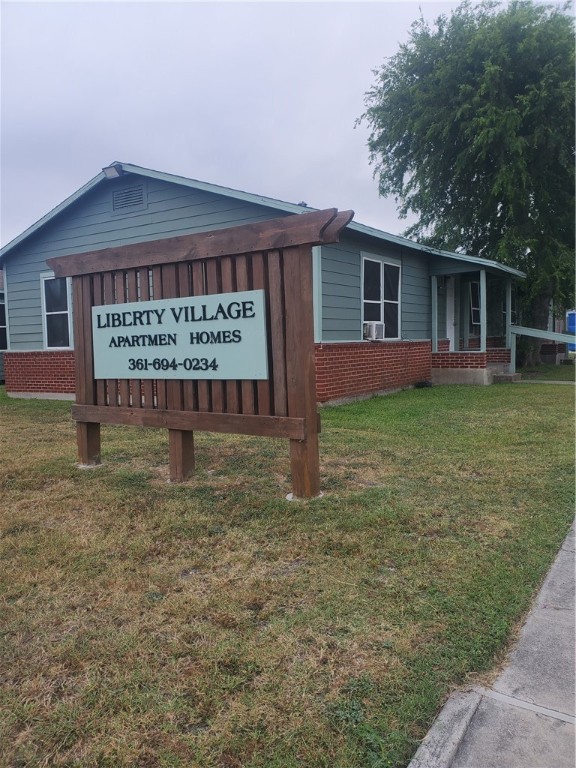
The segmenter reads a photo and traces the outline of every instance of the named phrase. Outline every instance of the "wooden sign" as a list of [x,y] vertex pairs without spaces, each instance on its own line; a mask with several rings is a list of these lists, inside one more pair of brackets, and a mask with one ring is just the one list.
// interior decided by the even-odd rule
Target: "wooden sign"
[[352,220],[353,212],[328,209],[237,227],[59,257],[47,261],[57,277],[72,277],[73,290],[76,402],[71,411],[77,425],[79,460],[84,465],[100,464],[100,424],[127,424],[165,428],[169,431],[170,480],[177,482],[190,478],[194,468],[193,430],[200,430],[289,438],[293,493],[297,497],[317,496],[320,490],[313,322],[312,246],[337,241],[339,233]]

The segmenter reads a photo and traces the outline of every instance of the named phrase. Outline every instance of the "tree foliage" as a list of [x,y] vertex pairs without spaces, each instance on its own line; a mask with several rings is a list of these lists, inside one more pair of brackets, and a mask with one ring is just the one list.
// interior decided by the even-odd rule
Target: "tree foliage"
[[564,306],[574,303],[574,27],[567,7],[552,7],[519,0],[504,6],[492,1],[476,6],[464,1],[450,16],[440,16],[432,26],[421,17],[412,25],[409,41],[375,73],[376,83],[366,95],[366,111],[362,118],[370,125],[369,149],[382,196],[395,195],[401,217],[413,211],[419,219],[405,234],[435,246],[468,252],[506,263],[527,272],[524,321],[544,328],[549,298]]

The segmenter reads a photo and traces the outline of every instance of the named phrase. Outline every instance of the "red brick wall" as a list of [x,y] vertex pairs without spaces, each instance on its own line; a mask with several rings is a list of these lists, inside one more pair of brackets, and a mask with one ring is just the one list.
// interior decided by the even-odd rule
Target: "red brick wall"
[[[319,344],[315,345],[318,401],[323,402],[330,400],[409,386],[431,378],[431,367],[446,368],[485,368],[488,362],[510,362],[510,351],[505,349],[490,350],[486,353],[470,352],[451,353],[447,351],[448,341],[440,340],[438,353],[431,354],[431,345],[429,341],[411,342],[370,342]],[[7,392],[15,392],[74,394],[74,359],[72,351],[39,351],[35,352],[6,352],[4,356],[6,385]]]
[[456,352],[440,351],[437,353],[432,353],[432,362],[431,364],[433,368],[450,368],[469,369],[486,368],[487,358],[487,353],[473,352]]
[[431,378],[431,345],[429,341],[419,342],[371,342],[315,344],[316,354],[317,398],[319,402],[408,386]]
[[490,349],[487,349],[487,360],[488,364],[493,363],[502,363],[509,364],[511,361],[511,350],[508,348],[494,348]]
[[[501,348],[505,347],[505,339],[502,337],[487,337],[486,342],[486,348]],[[480,337],[476,336],[477,337],[470,337],[468,341],[468,349],[480,349]],[[460,350],[464,350],[464,339],[461,338],[459,341],[459,346]]]
[[6,391],[15,393],[20,392],[64,394],[74,394],[74,351],[32,351],[30,352],[4,352],[4,359]]

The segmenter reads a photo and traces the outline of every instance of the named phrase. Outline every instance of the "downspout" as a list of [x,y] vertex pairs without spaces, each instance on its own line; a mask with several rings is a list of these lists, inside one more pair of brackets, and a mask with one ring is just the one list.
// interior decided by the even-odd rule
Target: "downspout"
[[313,296],[313,314],[314,336],[314,342],[318,344],[322,342],[322,287],[321,264],[321,246],[312,246]]

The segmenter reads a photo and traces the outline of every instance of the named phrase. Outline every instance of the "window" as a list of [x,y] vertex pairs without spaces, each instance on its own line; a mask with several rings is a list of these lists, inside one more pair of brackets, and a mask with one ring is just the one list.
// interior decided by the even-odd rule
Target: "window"
[[481,321],[480,318],[480,286],[479,282],[469,282],[470,308],[470,329],[473,333],[476,329],[474,326],[479,326]]
[[4,293],[0,291],[0,351],[3,351],[7,349],[7,330],[6,309]]
[[44,343],[46,348],[71,348],[70,311],[69,287],[66,278],[42,277],[42,296],[44,331]]
[[384,339],[400,339],[400,266],[386,262],[364,257],[363,262],[363,308],[362,317],[363,323],[384,323]]

